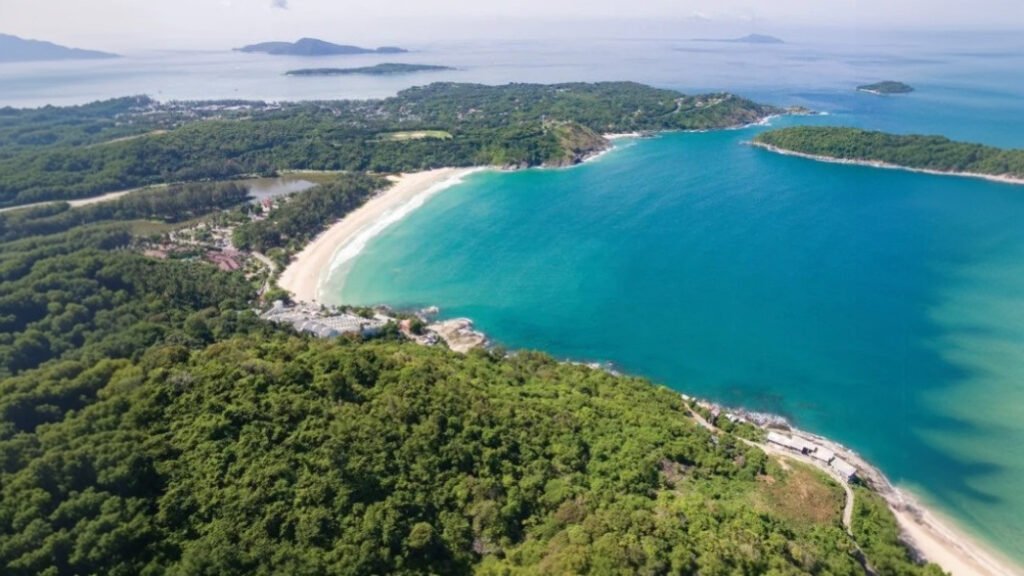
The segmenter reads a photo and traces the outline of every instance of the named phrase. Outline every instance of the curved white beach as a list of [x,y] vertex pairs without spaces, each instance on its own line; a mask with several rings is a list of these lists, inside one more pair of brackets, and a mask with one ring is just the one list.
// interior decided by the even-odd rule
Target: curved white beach
[[380,193],[327,229],[297,255],[283,272],[278,282],[279,286],[291,292],[298,302],[321,303],[321,288],[339,258],[350,259],[357,255],[371,238],[412,211],[430,196],[460,182],[463,177],[481,169],[465,168],[443,168],[423,172],[404,174],[391,178],[394,185]]

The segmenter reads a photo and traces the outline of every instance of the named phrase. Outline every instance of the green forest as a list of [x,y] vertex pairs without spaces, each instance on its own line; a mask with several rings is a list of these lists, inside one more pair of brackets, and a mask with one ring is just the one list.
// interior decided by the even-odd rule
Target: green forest
[[[0,207],[54,200],[66,200],[161,183],[232,179],[244,175],[271,175],[286,169],[337,170],[389,173],[436,168],[480,165],[529,166],[570,163],[606,145],[598,133],[643,130],[719,128],[755,122],[779,110],[727,94],[690,96],[631,83],[544,85],[515,84],[497,87],[461,84],[439,84],[410,89],[388,99],[272,105],[239,102],[181,104],[164,109],[147,99],[126,99],[70,109],[0,110],[0,143],[11,142],[0,156]],[[444,130],[453,138],[397,141],[382,135],[406,130]],[[590,136],[566,140],[566,134]]]
[[[349,337],[323,341],[259,319],[258,287],[239,272],[227,272],[200,261],[150,259],[135,251],[138,220],[171,226],[245,212],[243,185],[201,182],[131,193],[115,201],[74,208],[64,202],[0,215],[0,573],[7,575],[458,574],[685,574],[860,575],[938,575],[939,568],[914,562],[884,501],[859,488],[852,537],[842,526],[843,489],[816,469],[774,460],[729,433],[713,434],[696,424],[678,393],[643,380],[561,362],[539,352],[474,351],[467,355],[404,341],[394,329],[373,340]],[[247,249],[292,251],[386,184],[378,175],[341,174],[295,196],[264,218],[235,227],[236,243]],[[661,91],[639,90],[637,102],[628,99],[629,84],[579,90],[574,98],[613,100],[578,111],[578,126],[561,129],[560,138],[576,141],[604,129],[608,110],[653,109]],[[244,132],[212,130],[245,123],[207,119],[208,124],[173,129],[174,139],[237,138],[238,149],[252,146]],[[539,90],[527,88],[491,110],[516,108],[525,116],[561,107],[557,90],[534,102]],[[463,89],[465,106],[488,108],[487,89],[431,87],[405,95],[422,104]],[[68,114],[99,131],[127,132],[87,117],[88,106]],[[62,124],[51,110],[35,119],[40,134]],[[31,181],[34,163],[3,177]],[[68,127],[68,142],[90,137]],[[435,115],[456,105],[437,102]],[[639,128],[618,116],[621,128]]]
[[774,130],[760,134],[753,139],[755,143],[776,147],[788,151],[839,159],[883,162],[909,168],[1024,178],[1024,150],[1007,150],[979,144],[952,141],[942,136],[898,135],[845,127],[817,127],[802,126]]

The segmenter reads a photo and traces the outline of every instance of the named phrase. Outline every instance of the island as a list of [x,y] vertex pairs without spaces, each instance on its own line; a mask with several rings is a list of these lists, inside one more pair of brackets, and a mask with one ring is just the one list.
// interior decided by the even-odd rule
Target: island
[[261,53],[273,55],[304,56],[357,55],[362,54],[396,54],[409,52],[403,48],[388,46],[371,49],[357,46],[336,44],[313,38],[303,38],[295,42],[268,42],[248,45],[234,50],[247,53]]
[[71,48],[45,41],[26,39],[11,35],[0,34],[0,62],[26,62],[64,60],[91,60],[117,58],[118,55],[100,51]]
[[392,63],[381,63],[374,66],[350,68],[317,68],[290,70],[284,74],[291,76],[322,76],[345,75],[361,75],[384,76],[401,75],[422,72],[450,71],[456,69],[447,66],[414,64]]
[[745,36],[737,38],[700,38],[695,41],[708,42],[740,43],[749,44],[784,44],[785,42],[781,39],[773,36],[761,34],[750,34]]
[[999,148],[975,143],[957,142],[941,136],[913,135],[898,135],[847,127],[821,127],[799,126],[765,132],[756,136],[751,144],[776,152],[800,156],[818,160],[858,164],[888,168],[897,168],[937,174],[977,177],[1001,182],[1020,184],[1024,183],[1024,150]]
[[914,91],[913,87],[905,83],[894,81],[884,81],[876,83],[858,86],[857,90],[863,92],[880,95],[906,94]]

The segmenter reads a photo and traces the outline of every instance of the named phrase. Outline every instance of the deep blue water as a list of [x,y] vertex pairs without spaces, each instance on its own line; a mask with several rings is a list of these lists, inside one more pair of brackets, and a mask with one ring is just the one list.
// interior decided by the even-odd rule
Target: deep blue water
[[[967,179],[822,163],[776,155],[744,145],[761,128],[668,136],[625,143],[598,161],[571,169],[478,174],[442,194],[371,242],[345,279],[333,278],[334,296],[348,302],[441,307],[445,316],[466,316],[508,348],[539,348],[563,358],[606,361],[675,388],[731,404],[783,413],[801,426],[834,437],[863,453],[892,477],[1012,556],[1024,560],[1024,258],[1024,187]],[[1024,79],[1010,73],[1024,62],[1019,54],[977,67],[977,57],[931,55],[945,66],[921,65],[924,56],[899,61],[895,78],[911,81],[919,90],[908,97],[881,98],[836,87],[828,76],[818,88],[806,77],[799,86],[752,88],[745,94],[773,102],[807,104],[831,114],[823,117],[778,119],[775,123],[849,124],[900,132],[921,132],[1024,148]]]

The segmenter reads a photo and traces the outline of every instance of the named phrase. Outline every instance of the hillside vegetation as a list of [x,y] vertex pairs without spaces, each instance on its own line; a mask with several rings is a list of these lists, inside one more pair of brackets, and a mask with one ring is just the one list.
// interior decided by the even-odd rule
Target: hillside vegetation
[[[865,562],[890,574],[937,575],[937,567],[916,565],[895,535],[893,516],[880,502],[862,497],[853,538],[841,526],[842,489],[819,471],[792,463],[782,465],[728,433],[714,434],[694,423],[677,392],[530,352],[475,351],[465,356],[404,341],[392,324],[375,340],[318,340],[257,318],[263,276],[218,270],[194,255],[161,260],[141,256],[137,222],[245,221],[232,230],[241,249],[293,250],[383,186],[380,176],[349,173],[330,177],[255,219],[236,184],[197,183],[129,194],[111,203],[74,208],[62,203],[0,215],[0,475],[0,575],[22,575],[541,574],[861,575]],[[555,88],[435,86],[371,104],[301,106],[276,112],[256,107],[265,118],[195,121],[166,134],[82,149],[68,144],[131,131],[101,120],[97,108],[74,108],[66,125],[52,112],[29,112],[20,128],[0,129],[0,139],[56,131],[54,149],[30,141],[12,147],[3,180],[38,184],[48,154],[106,159],[111,180],[146,175],[184,150],[239,162],[326,162],[333,154],[396,151],[394,166],[463,152],[515,160],[517,151],[563,162],[598,142],[600,131],[743,121],[760,111],[730,97],[687,99],[632,85],[567,85]],[[378,143],[379,148],[360,152],[345,134],[396,134],[396,124],[410,130],[447,125],[453,138]],[[56,181],[78,174],[53,164]],[[464,124],[458,114],[481,115]]]
[[[597,133],[645,130],[718,128],[754,122],[779,110],[726,94],[691,96],[630,83],[486,86],[459,84],[438,84],[407,90],[390,99],[274,105],[238,102],[160,105],[146,99],[68,109],[63,117],[58,112],[0,110],[0,140],[17,144],[0,152],[0,206],[85,197],[158,183],[235,178],[243,174],[270,175],[285,169],[340,170],[392,173],[450,166],[455,167],[481,165],[516,166],[559,165],[608,146],[601,138],[591,139],[587,150],[567,151],[564,125]],[[386,135],[414,131],[444,131],[451,139],[393,139]],[[103,131],[111,135],[102,146],[76,146],[97,141],[88,131]]]
[[755,143],[776,147],[783,150],[844,160],[882,162],[909,168],[1024,178],[1024,150],[1009,150],[978,144],[953,141],[941,136],[897,135],[846,127],[821,127],[799,126],[764,132],[753,139]]
[[[540,353],[472,353],[467,356],[393,340],[316,340],[261,321],[248,309],[256,290],[243,276],[196,262],[152,260],[132,252],[130,233],[116,220],[18,239],[0,246],[0,572],[7,574],[579,574],[863,574],[856,546],[888,574],[939,574],[935,567],[918,567],[896,538],[890,511],[871,500],[858,517],[854,541],[841,526],[842,490],[820,472],[793,464],[783,467],[729,434],[713,435],[690,419],[678,394],[637,379],[557,362]],[[355,181],[324,188],[342,191],[361,184]]]

